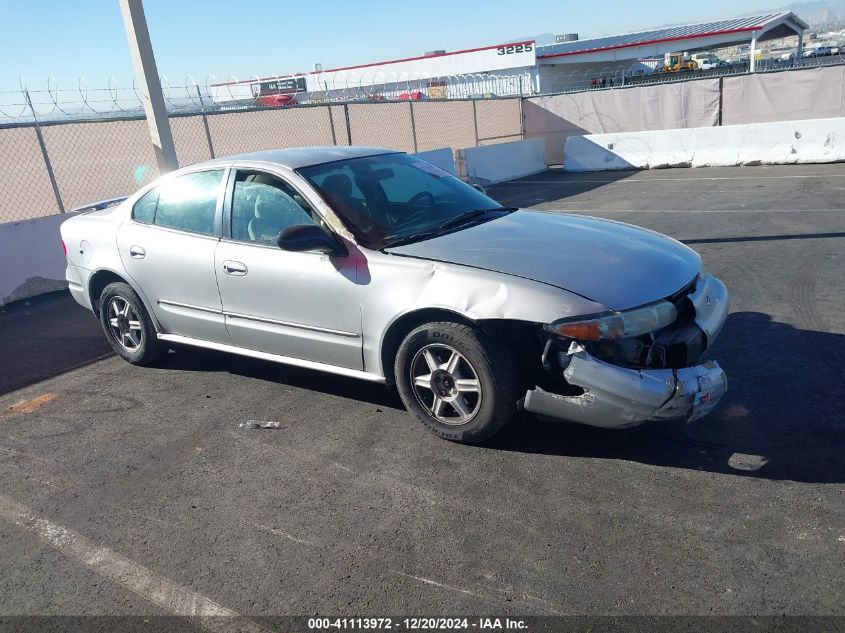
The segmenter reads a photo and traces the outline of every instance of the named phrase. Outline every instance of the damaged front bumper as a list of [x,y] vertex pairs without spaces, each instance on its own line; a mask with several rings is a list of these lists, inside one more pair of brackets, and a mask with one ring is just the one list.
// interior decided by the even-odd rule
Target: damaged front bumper
[[[698,365],[674,369],[634,369],[618,366],[595,358],[577,342],[572,342],[566,355],[567,359],[562,375],[566,383],[583,391],[580,395],[562,395],[547,391],[538,386],[527,392],[524,401],[524,409],[537,414],[605,428],[622,428],[634,426],[652,420],[685,419],[689,421],[700,419],[714,409],[727,390],[727,377],[716,361],[709,361]],[[727,291],[720,281],[708,274],[700,278],[696,289],[688,296],[695,309],[695,322],[705,334],[708,349],[721,330],[727,317],[729,301]]]
[[580,348],[573,355],[564,375],[568,383],[582,388],[584,393],[577,396],[565,396],[545,391],[538,387],[527,392],[524,403],[524,409],[537,414],[605,428],[623,428],[637,425],[649,420],[684,419],[691,421],[701,418],[713,409],[727,390],[727,377],[717,362],[711,361],[698,366],[680,369],[640,370],[621,368],[596,359]]

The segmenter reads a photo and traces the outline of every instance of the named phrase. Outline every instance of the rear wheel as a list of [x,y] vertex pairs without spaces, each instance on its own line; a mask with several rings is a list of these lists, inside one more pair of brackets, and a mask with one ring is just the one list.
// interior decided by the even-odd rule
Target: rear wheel
[[129,362],[138,365],[147,365],[161,357],[168,350],[158,341],[153,323],[137,293],[127,284],[122,282],[115,282],[106,286],[101,293],[99,306],[101,324],[108,340],[115,352]]
[[397,386],[404,403],[430,430],[439,436],[456,442],[475,443],[482,442],[501,430],[510,420],[516,411],[517,390],[519,383],[514,360],[504,347],[474,328],[453,322],[437,322],[422,325],[410,332],[400,346],[395,363],[395,374]]

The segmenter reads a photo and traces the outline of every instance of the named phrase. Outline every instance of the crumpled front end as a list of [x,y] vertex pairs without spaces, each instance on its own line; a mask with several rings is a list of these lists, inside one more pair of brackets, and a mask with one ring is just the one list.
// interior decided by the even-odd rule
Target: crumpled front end
[[554,345],[548,345],[544,362],[553,380],[527,391],[523,408],[537,414],[605,428],[622,428],[634,426],[650,420],[685,419],[689,421],[700,419],[714,409],[727,390],[727,377],[716,361],[700,362],[700,357],[710,346],[726,321],[728,310],[728,294],[723,284],[711,275],[697,277],[694,284],[674,298],[681,314],[672,326],[636,341],[619,341],[613,344],[590,345],[577,341],[553,341],[559,350],[550,352]]
[[649,420],[685,418],[691,421],[701,418],[713,409],[727,389],[727,378],[718,363],[710,361],[702,365],[676,370],[639,370],[617,367],[591,357],[578,343],[573,343],[571,359],[563,374],[568,384],[583,389],[583,394],[567,396],[545,391],[539,387],[526,393],[524,408],[538,414],[600,427],[619,428],[634,426]]

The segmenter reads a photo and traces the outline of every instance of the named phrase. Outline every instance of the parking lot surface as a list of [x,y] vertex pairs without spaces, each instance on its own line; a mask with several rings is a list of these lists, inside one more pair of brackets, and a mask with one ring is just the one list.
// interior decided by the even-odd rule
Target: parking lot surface
[[[550,172],[490,189],[501,203],[592,215],[637,224],[674,236],[700,252],[708,270],[726,282],[732,294],[732,313],[712,353],[727,371],[731,388],[715,412],[700,422],[650,424],[628,431],[607,431],[519,416],[508,433],[479,448],[440,441],[411,418],[388,387],[217,353],[179,349],[154,368],[136,368],[108,354],[96,319],[63,295],[8,307],[0,316],[0,571],[0,614],[163,614],[220,609],[249,617],[271,614],[538,614],[845,615],[845,414],[845,311],[845,164],[589,174]],[[275,431],[240,427],[249,420],[279,422]]]

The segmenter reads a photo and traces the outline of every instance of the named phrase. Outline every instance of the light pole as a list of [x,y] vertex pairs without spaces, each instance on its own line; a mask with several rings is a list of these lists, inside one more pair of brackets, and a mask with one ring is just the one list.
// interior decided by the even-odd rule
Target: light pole
[[178,168],[178,163],[157,69],[141,0],[119,0],[120,5],[137,83],[140,87],[141,96],[160,175]]

